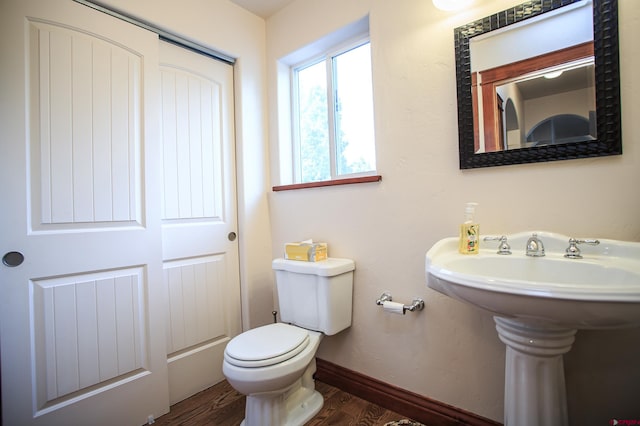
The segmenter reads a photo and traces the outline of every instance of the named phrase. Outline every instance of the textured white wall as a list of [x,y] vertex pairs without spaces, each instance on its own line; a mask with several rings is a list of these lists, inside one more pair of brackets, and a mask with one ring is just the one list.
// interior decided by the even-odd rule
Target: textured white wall
[[[269,197],[273,256],[280,256],[284,242],[310,238],[328,242],[331,257],[352,257],[356,262],[353,325],[349,330],[323,340],[318,357],[392,384],[499,421],[503,418],[504,345],[498,340],[491,315],[425,288],[424,253],[440,238],[456,235],[466,201],[479,201],[478,216],[483,234],[499,234],[538,229],[585,237],[603,237],[640,241],[640,121],[640,83],[636,77],[640,61],[640,1],[619,0],[623,138],[624,155],[619,156],[461,171],[458,167],[456,94],[453,28],[516,4],[518,0],[476,0],[476,6],[455,15],[437,11],[429,0],[323,0],[298,0],[267,21],[267,71],[270,93],[274,93],[276,59],[358,18],[370,13],[375,98],[378,169],[383,178],[381,183],[271,193]],[[574,348],[565,358],[571,424],[605,424],[612,418],[638,418],[637,384],[640,379],[640,329],[612,332],[580,331]],[[383,290],[391,290],[396,301],[409,301],[414,295],[426,298],[425,311],[403,317],[384,313],[374,302]],[[271,158],[277,159],[277,128],[271,124]],[[277,123],[273,98],[270,94],[271,123]],[[273,184],[277,184],[277,164],[271,164]]]

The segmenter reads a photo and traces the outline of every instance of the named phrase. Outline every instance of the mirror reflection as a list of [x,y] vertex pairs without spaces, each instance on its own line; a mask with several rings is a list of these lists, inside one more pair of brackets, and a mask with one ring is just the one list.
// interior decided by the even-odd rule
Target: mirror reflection
[[514,149],[553,144],[590,141],[597,139],[595,104],[595,69],[592,55],[585,60],[566,64],[562,66],[545,69],[531,75],[525,75],[513,81],[506,82],[495,87],[496,98],[498,102],[498,135],[499,149]]
[[595,86],[591,1],[583,1],[541,15],[519,25],[515,25],[470,39],[472,91],[474,122],[477,130],[474,134],[474,153],[480,153],[596,139]]

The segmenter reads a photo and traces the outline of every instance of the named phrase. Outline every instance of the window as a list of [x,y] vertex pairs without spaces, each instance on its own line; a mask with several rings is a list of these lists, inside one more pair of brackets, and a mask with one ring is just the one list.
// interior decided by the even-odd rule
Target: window
[[323,56],[292,67],[293,97],[293,163],[295,182],[302,183],[322,181],[375,174],[376,169],[370,47],[369,40],[360,40],[340,50],[334,50]]

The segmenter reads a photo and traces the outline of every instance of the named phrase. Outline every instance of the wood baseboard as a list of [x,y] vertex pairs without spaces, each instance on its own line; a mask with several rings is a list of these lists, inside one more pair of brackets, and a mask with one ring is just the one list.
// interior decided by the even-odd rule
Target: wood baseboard
[[497,422],[449,405],[380,381],[321,359],[316,359],[317,366],[316,379],[385,408],[396,412],[429,426],[459,426],[463,425],[476,426],[497,426],[502,424]]

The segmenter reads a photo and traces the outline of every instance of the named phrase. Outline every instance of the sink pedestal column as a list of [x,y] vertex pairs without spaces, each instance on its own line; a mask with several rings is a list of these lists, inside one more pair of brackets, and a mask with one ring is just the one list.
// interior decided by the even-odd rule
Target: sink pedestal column
[[530,324],[517,320],[494,317],[500,340],[506,344],[504,422],[505,426],[517,426],[552,425],[563,426],[568,425],[565,382],[562,356],[569,351],[574,340],[576,329],[564,329]]

